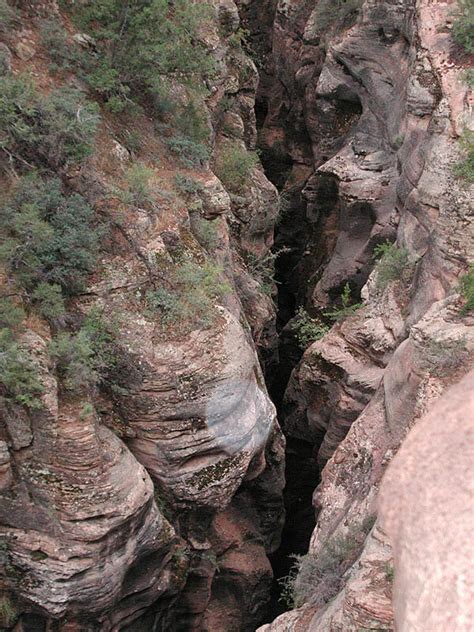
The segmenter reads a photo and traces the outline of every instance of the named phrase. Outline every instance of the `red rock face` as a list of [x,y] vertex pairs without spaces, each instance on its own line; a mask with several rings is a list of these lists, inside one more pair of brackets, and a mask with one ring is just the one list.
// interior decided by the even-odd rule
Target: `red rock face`
[[[18,603],[33,603],[36,611],[59,619],[69,612],[70,604],[74,602],[79,617],[104,630],[120,628],[140,611],[163,597],[170,598],[182,585],[173,570],[173,552],[182,548],[182,543],[172,527],[157,510],[153,495],[153,485],[148,474],[119,439],[100,423],[95,412],[83,413],[83,402],[65,401],[57,396],[56,383],[45,375],[49,389],[45,408],[27,417],[19,409],[4,410],[10,448],[9,455],[10,481],[4,486],[1,507],[2,539],[5,551],[4,570],[5,588],[13,593]],[[40,362],[44,360],[45,344],[37,338],[30,340],[36,347]],[[145,579],[140,570],[144,565],[150,569]]]
[[[314,443],[322,480],[313,497],[318,521],[309,549],[309,557],[318,561],[352,539],[355,548],[339,566],[341,582],[329,604],[321,607],[320,598],[325,579],[317,576],[304,606],[282,616],[264,630],[329,630],[394,629],[391,603],[392,559],[389,538],[377,524],[363,546],[356,543],[376,516],[378,491],[384,472],[408,432],[445,389],[468,372],[473,345],[472,316],[460,316],[462,301],[457,293],[458,282],[474,252],[472,221],[468,190],[451,175],[458,157],[458,121],[469,121],[467,86],[462,81],[462,66],[450,62],[449,6],[409,0],[395,4],[365,2],[357,22],[326,37],[324,52],[314,32],[314,16],[307,12],[302,25],[295,17],[306,3],[282,2],[276,12],[272,59],[279,60],[280,50],[292,51],[285,71],[270,63],[273,74],[261,89],[269,108],[262,135],[269,151],[276,138],[284,141],[284,153],[296,163],[284,187],[291,193],[301,189],[308,234],[293,237],[303,256],[288,260],[293,269],[286,275],[292,295],[314,313],[324,313],[327,305],[337,304],[344,283],[349,282],[355,299],[360,288],[363,306],[307,349],[291,377],[284,399],[282,423],[287,435]],[[412,266],[409,277],[379,286],[377,269],[373,272],[373,245],[396,234],[398,247],[407,249]],[[291,236],[297,202],[290,207],[288,220],[282,225],[282,243]],[[311,153],[294,150],[303,120]],[[275,106],[281,85],[290,86],[283,109]],[[461,340],[464,349],[455,357],[456,340]],[[301,179],[302,163],[312,171]],[[431,630],[421,624],[406,629]],[[403,524],[404,514],[400,512],[397,524]]]
[[[41,409],[28,413],[18,408],[3,410],[0,428],[0,533],[4,554],[0,576],[1,625],[23,629],[53,627],[58,630],[195,630],[232,627],[251,630],[262,620],[273,578],[267,555],[278,547],[283,519],[282,495],[285,447],[265,385],[256,350],[271,356],[276,341],[274,304],[244,261],[264,259],[272,246],[274,224],[278,208],[278,193],[258,166],[251,169],[238,195],[226,190],[207,164],[195,174],[200,186],[196,199],[175,199],[176,157],[167,154],[150,122],[141,122],[149,136],[144,140],[160,146],[167,166],[154,166],[171,193],[157,218],[138,208],[127,209],[119,228],[90,282],[87,293],[73,305],[81,315],[96,305],[110,318],[117,316],[120,343],[124,358],[123,390],[72,397],[59,388],[47,346],[51,335],[47,323],[35,322],[26,330],[25,343],[32,349],[45,387]],[[201,33],[219,64],[220,74],[209,87],[209,99],[199,101],[216,155],[229,140],[244,151],[256,149],[254,100],[258,77],[255,66],[239,47],[227,41],[239,28],[239,14],[232,0],[215,1],[216,11]],[[150,268],[160,257],[171,266],[173,248],[182,248],[190,259],[208,257],[194,233],[196,217],[215,220],[217,242],[213,260],[229,288],[221,305],[212,297],[210,324],[164,331],[144,304],[139,290],[149,283]],[[113,177],[125,173],[132,155],[107,129],[101,136],[101,147],[83,168],[67,175],[68,184],[101,210],[114,186]],[[57,81],[47,73],[34,10],[22,13],[35,47],[21,48],[45,83]],[[7,48],[7,64],[17,67],[24,58]],[[171,86],[178,103],[186,91],[179,84]],[[226,599],[235,588],[235,600]]]
[[448,390],[410,433],[389,468],[383,480],[379,500],[381,526],[385,529],[393,548],[396,572],[393,587],[396,629],[401,631],[410,630],[429,630],[440,632],[445,630],[468,631],[474,626],[474,578],[470,554],[472,547],[471,528],[474,520],[473,487],[474,439],[472,421],[474,414],[474,372],[470,372],[459,384]]

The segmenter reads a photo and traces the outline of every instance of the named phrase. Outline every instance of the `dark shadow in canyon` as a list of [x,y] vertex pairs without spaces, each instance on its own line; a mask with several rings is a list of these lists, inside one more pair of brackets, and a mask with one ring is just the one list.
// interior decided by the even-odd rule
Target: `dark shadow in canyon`
[[[312,230],[309,225],[305,200],[302,195],[302,186],[288,187],[287,181],[293,167],[293,161],[279,144],[276,150],[261,146],[261,160],[267,177],[277,188],[282,196],[282,208],[275,232],[275,244],[273,250],[277,256],[275,266],[275,280],[277,287],[276,305],[277,311],[278,350],[276,359],[267,367],[266,376],[269,393],[277,408],[278,418],[285,434],[285,415],[284,394],[292,372],[302,358],[302,351],[291,328],[286,327],[302,303],[300,284],[297,277]],[[316,459],[317,447],[309,442],[286,435],[286,461],[284,498],[286,517],[280,548],[270,558],[274,573],[274,579],[268,615],[265,622],[270,622],[289,608],[281,599],[282,587],[281,582],[290,572],[295,562],[294,556],[307,554],[310,538],[315,526],[315,513],[312,503],[312,495],[320,480]],[[256,109],[257,122],[259,129],[264,123],[267,110],[265,100],[257,100]]]

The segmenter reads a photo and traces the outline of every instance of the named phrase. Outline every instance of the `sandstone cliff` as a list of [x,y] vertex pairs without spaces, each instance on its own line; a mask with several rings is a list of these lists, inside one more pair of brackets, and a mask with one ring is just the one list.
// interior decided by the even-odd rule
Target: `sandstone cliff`
[[[460,157],[459,139],[465,127],[472,126],[470,91],[463,74],[471,59],[457,50],[450,33],[454,3],[407,2],[364,2],[359,11],[332,29],[317,30],[323,3],[281,2],[275,5],[274,35],[266,52],[267,80],[259,96],[267,109],[261,137],[271,174],[291,159],[291,170],[283,189],[292,201],[278,239],[291,240],[293,251],[287,262],[286,291],[313,314],[324,315],[334,303],[340,319],[323,338],[309,346],[291,376],[283,404],[281,420],[286,435],[313,444],[322,479],[313,496],[317,522],[307,555],[299,561],[299,573],[288,578],[293,607],[304,604],[261,630],[339,630],[394,629],[392,582],[401,558],[392,559],[391,546],[403,546],[393,530],[386,534],[377,519],[377,497],[383,474],[411,428],[448,386],[462,377],[472,363],[473,338],[472,317],[463,311],[458,284],[473,257],[471,189],[452,174]],[[399,591],[395,629],[445,630],[449,619],[455,629],[463,630],[462,617],[449,611],[430,620],[404,602]],[[403,269],[387,283],[383,261],[375,264],[374,246],[393,237],[405,260]],[[295,205],[304,210],[305,234],[291,230]],[[412,591],[408,571],[400,570],[406,583],[399,590]],[[464,474],[469,477],[467,448],[463,442]],[[464,593],[456,597],[458,607],[467,612]],[[463,492],[454,483],[450,491],[461,501]],[[337,300],[349,287],[351,301]],[[472,417],[473,407],[466,402],[465,414]],[[437,554],[432,539],[428,556]],[[390,501],[385,495],[384,506],[387,512]],[[282,57],[289,61],[281,71]],[[286,354],[295,354],[287,343]]]
[[[0,2],[0,180],[2,185],[0,363],[3,374],[0,395],[0,628],[17,632],[137,630],[250,632],[279,613],[273,576],[289,563],[286,552],[305,552],[283,585],[288,611],[259,630],[464,632],[473,627],[466,532],[469,519],[469,420],[472,414],[473,311],[466,301],[465,280],[474,257],[471,186],[459,176],[471,124],[472,95],[465,77],[473,58],[453,42],[453,2],[369,0],[235,0],[154,2],[159,28],[147,3],[93,2]],[[83,285],[72,287],[67,251],[83,262]],[[97,242],[94,263],[82,246]],[[31,261],[45,266],[32,278]],[[146,5],[145,10],[130,21],[129,12]],[[86,224],[89,236],[71,237]],[[67,269],[56,275],[54,257]],[[45,254],[37,243],[53,244]]]
[[[215,62],[216,72],[191,103],[187,86],[172,80],[169,98],[204,123],[203,140],[213,153],[194,166],[174,155],[162,132],[172,123],[165,117],[160,126],[142,110],[115,114],[100,104],[101,121],[92,154],[77,167],[58,172],[67,190],[79,193],[110,224],[99,259],[85,289],[69,303],[66,320],[49,323],[32,312],[22,326],[21,343],[33,359],[42,386],[39,405],[27,408],[6,399],[2,412],[1,449],[2,625],[19,631],[53,625],[62,630],[225,629],[229,620],[236,629],[251,630],[263,619],[273,573],[266,555],[278,546],[283,516],[282,502],[284,443],[266,389],[256,350],[269,354],[275,343],[273,303],[245,261],[265,259],[272,245],[278,194],[254,159],[238,191],[227,190],[212,170],[229,144],[243,155],[255,149],[254,95],[258,79],[254,64],[241,50],[238,13],[233,1],[214,2],[208,21],[200,25],[200,39]],[[79,56],[78,45],[96,56],[97,40],[79,31],[70,13],[53,3],[23,3],[2,33],[7,59],[7,78],[29,71],[41,91],[72,83],[85,87],[74,66],[53,72],[44,39],[51,31]],[[105,322],[113,322],[119,355],[116,385],[72,394],[65,385],[49,350],[57,328],[99,311]],[[171,322],[163,311],[151,309],[150,299],[160,282],[175,283],[187,293]],[[147,180],[124,197],[123,185],[136,163]],[[3,170],[5,188],[10,188],[25,165]],[[4,294],[14,295],[16,287],[5,277]],[[187,287],[177,275],[187,275]],[[88,99],[99,98],[88,89]]]

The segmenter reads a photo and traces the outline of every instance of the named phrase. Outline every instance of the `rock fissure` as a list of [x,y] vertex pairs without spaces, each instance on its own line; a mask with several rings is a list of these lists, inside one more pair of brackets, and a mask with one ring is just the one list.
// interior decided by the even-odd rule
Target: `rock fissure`
[[[256,632],[305,631],[420,630],[468,632],[468,599],[440,572],[431,572],[427,559],[439,570],[449,555],[464,582],[468,572],[454,541],[466,542],[462,529],[448,529],[468,501],[431,470],[437,459],[464,481],[470,400],[474,338],[465,280],[473,255],[469,187],[459,179],[460,131],[470,127],[470,97],[463,75],[467,58],[453,47],[451,5],[424,0],[212,0],[199,18],[203,3],[131,3],[136,20],[108,23],[109,13],[75,21],[84,3],[0,2],[0,18],[8,18],[10,31],[0,22],[0,76],[6,99],[14,99],[28,63],[39,92],[33,103],[6,108],[19,118],[1,143],[12,143],[19,158],[0,156],[0,179],[18,222],[0,226],[13,240],[33,218],[46,239],[53,230],[54,208],[35,218],[35,205],[21,204],[21,196],[38,195],[36,205],[47,204],[41,186],[56,193],[63,222],[72,199],[109,224],[82,291],[60,292],[65,312],[51,316],[18,272],[2,255],[1,289],[25,308],[8,353],[28,353],[33,364],[18,363],[36,376],[27,406],[8,382],[0,391],[0,628],[15,632],[52,629],[58,632]],[[97,128],[86,157],[61,163],[42,134],[50,109],[64,107],[56,121],[78,125],[82,109],[45,100],[58,88],[63,99],[79,98],[69,84],[79,84],[92,111],[97,111]],[[156,17],[177,33],[176,54],[188,43],[194,55],[204,52],[210,68],[191,74],[198,85],[162,68],[170,44],[159,39],[162,29],[139,31]],[[139,88],[110,50],[127,40],[134,51]],[[37,157],[28,137],[14,136],[38,116]],[[62,37],[67,65],[50,64]],[[399,477],[418,501],[415,506],[396,483]],[[28,170],[31,161],[41,166],[35,185]],[[49,272],[50,257],[45,264],[38,246],[38,267]],[[407,562],[419,542],[424,556]],[[425,418],[436,398],[448,399]],[[175,63],[188,64],[190,55],[175,55]],[[140,50],[143,38],[158,47]],[[90,315],[104,319],[91,330]],[[414,563],[424,576],[413,582]],[[439,414],[453,434],[446,438]],[[417,599],[429,616],[419,617]],[[442,450],[453,439],[456,450]]]

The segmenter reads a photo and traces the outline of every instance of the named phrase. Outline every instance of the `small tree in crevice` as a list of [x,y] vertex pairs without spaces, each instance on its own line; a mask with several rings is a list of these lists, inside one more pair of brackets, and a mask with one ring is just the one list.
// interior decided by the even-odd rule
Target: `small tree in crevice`
[[341,306],[324,312],[324,316],[335,322],[338,322],[353,315],[362,307],[362,303],[352,303],[351,290],[349,283],[346,283],[340,296]]
[[297,319],[293,325],[299,345],[304,350],[312,343],[323,338],[330,329],[331,328],[319,319],[311,317],[303,307],[300,307],[297,312]]
[[376,286],[378,290],[383,290],[392,282],[398,280],[403,281],[407,280],[411,269],[408,250],[393,243],[387,241],[374,247],[374,257],[377,261],[375,270],[376,272]]

